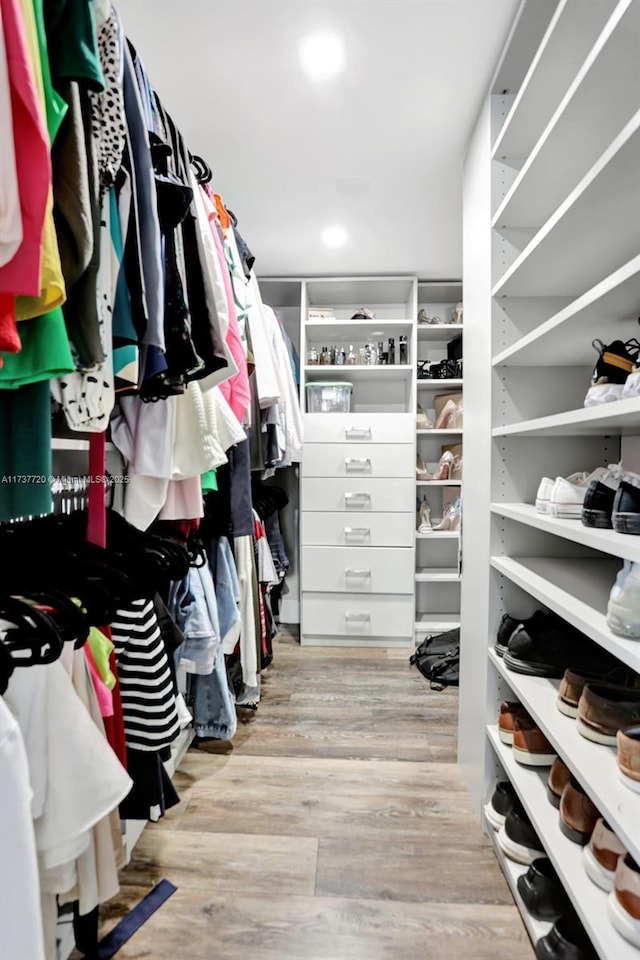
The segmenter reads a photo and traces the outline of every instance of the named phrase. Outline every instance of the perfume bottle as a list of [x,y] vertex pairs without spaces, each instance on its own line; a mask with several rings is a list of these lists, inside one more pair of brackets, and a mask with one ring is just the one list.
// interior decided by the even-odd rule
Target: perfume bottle
[[389,338],[388,345],[388,364],[391,365],[395,364],[395,343],[394,338]]
[[349,345],[349,351],[346,358],[346,365],[356,365],[356,355],[354,352],[353,345]]
[[307,365],[319,365],[319,358],[318,351],[314,346],[308,350],[307,355]]
[[339,352],[336,358],[336,365],[346,365],[346,353],[343,347]]
[[331,347],[329,353],[329,361],[330,365],[336,365],[337,361],[337,350],[335,345]]
[[381,365],[386,365],[386,355],[384,349],[384,341],[379,341],[377,345],[377,363]]
[[399,363],[406,365],[408,362],[408,344],[406,336],[399,336]]

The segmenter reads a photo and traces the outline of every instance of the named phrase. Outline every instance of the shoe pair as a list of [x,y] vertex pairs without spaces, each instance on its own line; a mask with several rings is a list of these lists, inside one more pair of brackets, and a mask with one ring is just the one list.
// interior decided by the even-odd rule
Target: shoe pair
[[622,472],[620,464],[610,468],[608,477],[594,478],[589,482],[584,498],[581,520],[584,526],[606,529],[612,528],[618,533],[634,535],[640,535],[640,475],[628,471]]
[[443,429],[462,429],[463,422],[462,421],[463,412],[462,403],[452,400],[448,400],[440,412],[435,422],[430,419],[421,405],[417,405],[416,425],[418,430]]
[[553,923],[551,930],[543,937],[535,945],[536,957],[542,960],[595,960],[596,956],[587,934],[550,860],[544,856],[531,862],[527,872],[518,877],[517,884],[518,891],[528,913],[536,920]]
[[606,822],[601,818],[596,823],[588,845],[583,850],[584,865],[587,875],[596,885],[609,894],[608,903],[608,911],[611,922],[621,936],[635,946],[640,948],[640,867],[628,852],[617,836]]
[[598,355],[592,378],[592,384],[588,390],[584,402],[585,408],[628,398],[640,396],[640,342],[635,337],[625,342],[617,340],[608,345],[597,339],[592,344]]
[[551,744],[520,702],[504,701],[500,704],[498,719],[498,734],[501,741],[507,745],[512,747],[514,759],[525,766],[550,766],[556,758],[556,754]]
[[507,669],[519,674],[561,679],[568,667],[587,672],[604,674],[612,670],[616,663],[615,658],[601,647],[554,613],[536,611],[533,616],[525,620],[514,618],[507,614],[503,615],[499,625],[495,645],[496,654],[503,657]]
[[606,621],[612,632],[620,636],[640,641],[640,562],[625,560],[623,566],[618,574],[614,585],[611,590],[608,603]]
[[621,464],[599,467],[590,474],[583,472],[577,472],[565,478],[559,476],[554,479],[543,477],[540,482],[536,495],[535,506],[538,513],[564,519],[581,519],[586,495],[591,483],[599,483],[603,486],[615,491],[622,473]]
[[417,480],[424,481],[441,481],[448,480],[455,464],[455,457],[451,451],[445,451],[440,458],[437,473],[430,473],[427,468],[421,455],[417,453],[416,470]]

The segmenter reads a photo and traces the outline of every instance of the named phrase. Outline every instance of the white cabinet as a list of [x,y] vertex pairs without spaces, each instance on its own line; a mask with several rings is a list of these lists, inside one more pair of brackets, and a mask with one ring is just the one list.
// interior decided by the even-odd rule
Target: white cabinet
[[374,596],[358,595],[351,596],[318,592],[303,593],[302,624],[303,637],[309,642],[321,645],[390,646],[406,646],[413,629],[413,596],[404,596],[380,594]]
[[301,541],[306,545],[328,546],[377,547],[411,546],[414,538],[415,518],[414,513],[369,513],[365,516],[355,512],[316,512],[306,511],[301,518]]
[[395,548],[363,547],[357,550],[351,547],[302,546],[302,590],[376,594],[381,593],[413,594],[412,582],[413,570],[413,551],[405,547]]
[[302,469],[302,477],[382,477],[405,478],[411,475],[414,468],[414,448],[412,443],[404,444],[365,443],[323,444],[306,443],[303,450]]
[[364,477],[334,478],[319,478],[305,477],[302,484],[301,505],[302,511],[346,511],[364,514],[374,512],[402,513],[411,509],[414,482],[409,478],[368,478]]

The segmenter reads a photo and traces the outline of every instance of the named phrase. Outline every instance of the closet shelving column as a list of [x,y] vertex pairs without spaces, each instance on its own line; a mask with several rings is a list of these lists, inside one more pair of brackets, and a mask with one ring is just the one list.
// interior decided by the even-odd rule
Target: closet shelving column
[[[533,503],[540,476],[565,475],[623,459],[626,468],[640,472],[640,397],[583,408],[596,355],[590,341],[596,337],[607,343],[637,336],[640,307],[640,120],[640,0],[609,0],[596,4],[567,0],[558,6],[493,146],[493,309],[492,516],[485,800],[505,773],[512,782],[601,959],[638,960],[640,952],[618,934],[608,917],[607,895],[590,881],[583,867],[582,849],[560,833],[557,813],[544,795],[548,769],[521,766],[496,735],[496,712],[501,698],[520,699],[635,860],[640,863],[640,806],[637,796],[617,778],[616,749],[590,742],[555,706],[558,681],[513,673],[492,650],[495,631],[502,612],[524,617],[540,606],[553,611],[640,674],[640,643],[617,636],[607,626],[605,616],[609,591],[624,559],[640,559],[639,538],[537,514]],[[521,869],[498,854],[512,887]],[[534,938],[549,929],[525,916],[525,921]],[[503,100],[497,95],[493,101],[498,113]]]
[[[429,633],[445,631],[460,626],[460,586],[461,580],[460,535],[459,531],[435,531],[427,533],[416,532],[416,596],[415,641],[419,644]],[[463,324],[450,323],[457,303],[462,301],[462,282],[418,281],[418,310],[424,310],[427,318],[438,319],[437,323],[418,323],[416,327],[417,360],[439,361],[447,358],[447,344],[463,333]],[[444,449],[462,445],[462,428],[427,429],[417,428],[416,433],[416,448],[430,472],[436,472],[439,459]],[[431,511],[432,525],[439,521],[448,503],[462,494],[462,483],[459,478],[442,481],[416,480],[416,503],[426,497]],[[462,393],[464,379],[417,379],[417,402],[432,422],[437,422],[434,406],[436,395]]]
[[[411,647],[413,642],[415,549],[415,322],[417,311],[416,279],[405,277],[320,278],[304,280],[301,315],[301,359],[308,358],[310,349],[362,347],[365,343],[394,340],[397,360],[400,336],[408,338],[408,363],[384,365],[304,365],[301,372],[305,438],[301,476],[301,644],[306,645]],[[309,412],[307,385],[327,382],[352,383],[350,412]],[[309,308],[329,308],[333,316],[309,318]],[[363,307],[375,312],[375,319],[351,319]]]

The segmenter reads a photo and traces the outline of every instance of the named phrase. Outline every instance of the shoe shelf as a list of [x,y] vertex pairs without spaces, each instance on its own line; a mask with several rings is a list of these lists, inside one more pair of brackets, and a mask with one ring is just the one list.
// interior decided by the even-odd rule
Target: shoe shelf
[[305,365],[304,370],[306,381],[311,382],[325,378],[336,379],[342,379],[346,381],[367,380],[371,379],[396,381],[401,379],[410,381],[414,372],[414,366],[409,364],[373,365],[348,365]]
[[455,338],[463,332],[463,324],[418,324],[417,329],[417,337],[418,341],[445,342]]
[[463,384],[463,379],[459,378],[454,379],[417,379],[417,390],[439,390],[451,388],[462,388]]
[[640,399],[632,397],[588,408],[582,408],[552,415],[497,427],[492,430],[493,437],[546,435],[549,436],[573,436],[634,435],[640,433]]
[[566,620],[636,672],[640,673],[640,641],[619,637],[610,630],[606,623],[605,615],[609,594],[621,564],[611,560],[603,559],[519,557],[493,556],[491,560],[491,566],[548,608]]
[[[629,35],[636,12],[631,0],[620,0],[577,73],[562,100],[529,154],[494,216],[492,226],[502,228],[539,225],[549,217],[634,113],[636,85],[640,84],[640,63],[637,46]],[[611,81],[616,84],[617,96],[611,97]]]
[[[536,143],[536,132],[544,129],[561,99],[596,40],[615,4],[614,0],[608,0],[599,4],[585,4],[578,0],[562,0],[555,9],[548,7],[553,14],[495,142],[492,152],[492,159],[510,158],[522,160],[528,156]],[[533,3],[537,8],[544,5]]]
[[433,531],[428,533],[424,533],[416,532],[416,540],[444,540],[448,539],[453,540],[458,540],[460,537],[460,531]]
[[462,436],[463,432],[462,429],[428,429],[417,429],[416,432],[417,436],[431,436],[435,437],[446,436]]
[[529,868],[511,860],[504,854],[497,841],[497,833],[487,823],[486,830],[492,843],[496,857],[504,875],[514,900],[520,911],[523,922],[531,939],[534,944],[551,930],[552,923],[537,920],[528,912],[518,890],[517,885],[518,878],[526,873]]
[[599,811],[636,860],[640,860],[640,804],[637,795],[620,781],[616,760],[616,748],[594,743],[580,734],[575,720],[562,714],[556,707],[559,680],[521,675],[509,669],[492,648],[489,652],[490,661],[534,719],[547,738],[582,785]]
[[636,255],[581,296],[575,299],[529,333],[495,356],[493,360],[493,366],[560,366],[593,365],[595,354],[591,343],[594,338],[603,338],[603,329],[610,329],[612,334],[608,339],[624,338],[624,322],[635,318],[640,308],[640,255]]
[[436,614],[418,614],[414,626],[416,634],[422,637],[430,633],[444,632],[461,627],[459,614]]
[[431,568],[425,567],[416,569],[415,580],[417,583],[428,582],[461,582],[461,576],[457,568]]
[[461,480],[416,480],[416,486],[419,487],[461,487]]
[[579,520],[560,519],[538,513],[534,505],[522,503],[493,503],[490,508],[494,514],[517,521],[539,530],[591,548],[621,559],[636,560],[640,554],[640,544],[635,536],[620,534],[613,530],[587,527]]
[[592,943],[601,960],[638,960],[638,950],[618,934],[608,918],[608,894],[592,883],[583,866],[583,848],[569,840],[560,830],[558,810],[549,803],[546,794],[546,783],[548,768],[527,767],[515,761],[511,748],[501,743],[496,726],[488,726],[487,735],[492,748],[512,783],[527,813],[534,825],[538,835],[590,937]]
[[[638,110],[581,181],[539,230],[535,234],[493,287],[492,297],[512,296],[519,297],[579,294],[635,254],[640,243],[640,223],[637,212],[640,201],[640,178],[636,175],[640,165],[640,110]],[[607,234],[607,245],[602,244],[602,233]]]

